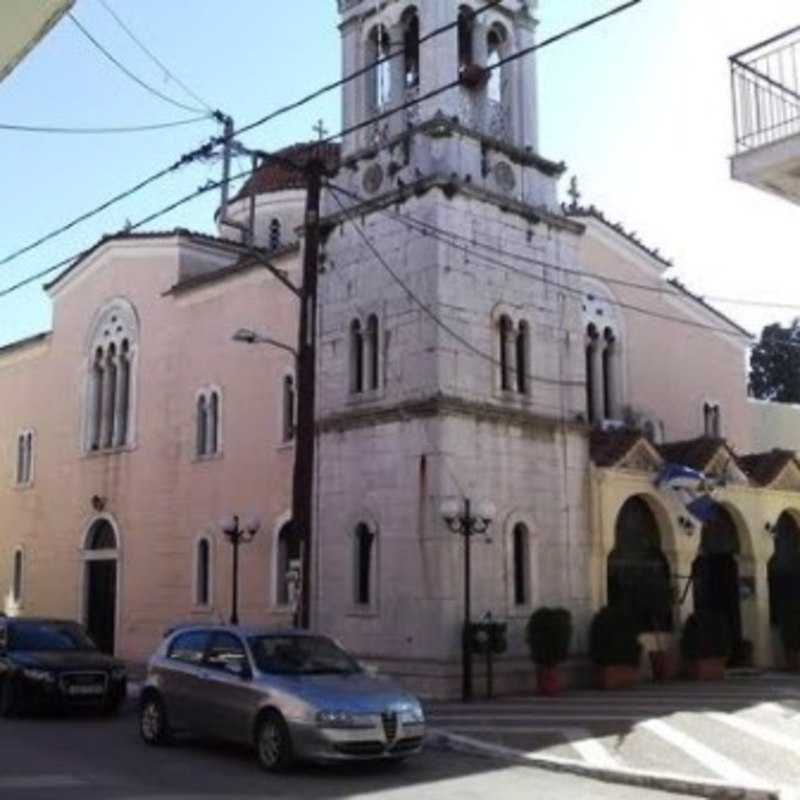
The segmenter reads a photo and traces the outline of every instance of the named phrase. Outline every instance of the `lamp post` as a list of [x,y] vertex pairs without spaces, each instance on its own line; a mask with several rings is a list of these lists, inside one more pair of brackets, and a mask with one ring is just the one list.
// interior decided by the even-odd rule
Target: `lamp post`
[[461,535],[464,540],[464,618],[462,634],[462,699],[466,702],[472,699],[472,653],[469,635],[469,627],[471,619],[471,540],[473,535],[481,535],[486,533],[496,512],[494,505],[488,502],[480,504],[473,515],[471,500],[465,497],[462,511],[457,500],[449,500],[442,505],[441,514],[449,529],[454,533]]
[[221,524],[222,531],[233,546],[232,602],[230,622],[233,626],[238,624],[238,569],[239,565],[238,556],[239,546],[243,543],[248,543],[252,541],[260,528],[260,521],[255,517],[248,521],[244,527],[240,527],[240,519],[238,515],[232,515],[224,520]]

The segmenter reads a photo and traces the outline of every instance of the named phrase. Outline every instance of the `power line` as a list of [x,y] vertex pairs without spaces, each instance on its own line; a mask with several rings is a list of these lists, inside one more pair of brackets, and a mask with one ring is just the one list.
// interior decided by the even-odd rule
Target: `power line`
[[202,113],[204,109],[187,105],[176,100],[166,95],[142,80],[126,67],[106,48],[99,42],[75,16],[72,12],[68,12],[68,16],[88,40],[112,63],[130,79],[145,90],[166,102],[181,109],[195,113]]
[[15,132],[50,134],[74,134],[78,135],[85,134],[124,134],[159,130],[188,125],[208,120],[207,114],[191,118],[169,122],[140,125],[113,127],[61,127],[26,125],[6,123],[0,123],[0,130]]
[[[378,261],[405,293],[435,324],[475,355],[496,366],[503,366],[500,361],[477,347],[441,319],[433,309],[415,294],[412,290],[382,256],[360,225],[352,216],[334,191],[332,195],[347,220],[356,231]],[[562,386],[583,386],[585,381],[564,381],[526,373],[526,377],[538,382]],[[519,371],[510,364],[506,368],[515,373]]]
[[[548,46],[574,33],[596,24],[633,6],[639,4],[642,0],[631,0],[609,11],[564,30],[538,44],[521,51],[484,68],[488,71],[501,68],[505,64]],[[382,113],[320,141],[316,144],[324,144],[372,124],[394,114],[452,89],[460,85],[460,80],[455,80],[388,111]],[[169,168],[158,173],[149,180],[105,203],[96,209],[86,213],[59,229],[0,261],[0,266],[70,228],[132,193],[153,180],[157,179],[172,170]],[[280,154],[258,151],[264,162],[272,160],[296,170],[301,170],[301,165]],[[234,132],[232,136],[247,131],[295,108],[294,104],[278,110]],[[320,93],[341,85],[376,67],[374,62],[366,69],[353,73],[342,80],[320,90]],[[428,34],[426,40],[458,25],[457,20]],[[497,4],[501,0],[494,0],[474,12],[477,14]],[[226,137],[219,137],[211,141],[216,145],[224,143]],[[223,117],[218,111],[215,115],[218,120]],[[74,22],[83,30],[79,22],[73,17]],[[106,52],[107,56],[113,60],[113,56]]]
[[210,155],[213,149],[209,143],[184,155],[167,167],[151,175],[138,183],[56,229],[25,246],[0,259],[0,266],[6,265],[13,260],[67,231],[84,221],[100,213],[114,204],[130,196],[174,171],[200,158]]
[[133,32],[106,0],[99,0],[105,9],[128,36],[163,72],[163,73],[175,83],[188,95],[202,106],[209,112],[213,113],[213,110],[206,101],[193,91],[168,68]]

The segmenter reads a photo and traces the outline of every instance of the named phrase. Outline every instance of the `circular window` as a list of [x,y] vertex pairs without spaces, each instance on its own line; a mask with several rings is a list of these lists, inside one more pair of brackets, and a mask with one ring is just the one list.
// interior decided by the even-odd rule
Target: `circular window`
[[379,190],[382,184],[384,175],[383,169],[380,164],[374,162],[365,172],[363,178],[363,189],[370,194],[373,194]]

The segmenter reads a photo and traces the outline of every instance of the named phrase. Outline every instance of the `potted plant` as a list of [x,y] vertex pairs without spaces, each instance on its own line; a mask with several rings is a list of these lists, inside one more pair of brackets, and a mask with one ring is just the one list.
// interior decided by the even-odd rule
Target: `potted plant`
[[696,680],[719,680],[724,678],[725,665],[732,652],[731,637],[727,621],[721,615],[704,612],[696,612],[689,617],[684,627],[681,638],[681,653],[687,666],[689,677]]
[[784,607],[780,624],[780,635],[784,650],[786,665],[790,671],[797,671],[800,666],[800,602],[791,602]]
[[589,638],[590,659],[598,666],[598,678],[600,687],[606,689],[628,688],[638,681],[641,650],[636,625],[629,615],[617,608],[606,606],[596,613],[591,624]]
[[540,607],[531,614],[526,627],[526,639],[531,652],[531,656],[537,668],[537,693],[549,696],[557,695],[563,686],[558,667],[568,656],[572,633],[572,622],[571,613],[563,608]]

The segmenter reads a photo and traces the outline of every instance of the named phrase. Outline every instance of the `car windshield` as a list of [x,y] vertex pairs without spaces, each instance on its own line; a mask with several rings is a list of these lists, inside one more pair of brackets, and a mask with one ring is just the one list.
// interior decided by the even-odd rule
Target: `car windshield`
[[263,672],[275,674],[298,675],[327,674],[353,674],[361,671],[357,662],[342,649],[329,639],[315,636],[276,636],[267,635],[248,638],[257,667]]
[[93,643],[78,625],[73,623],[19,621],[9,625],[8,636],[8,649],[19,651],[87,651],[96,649]]

